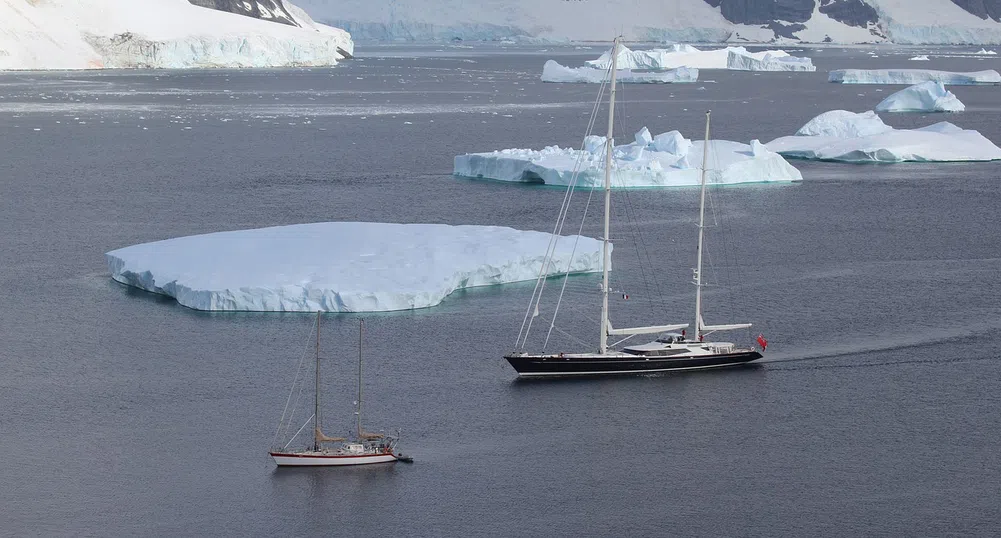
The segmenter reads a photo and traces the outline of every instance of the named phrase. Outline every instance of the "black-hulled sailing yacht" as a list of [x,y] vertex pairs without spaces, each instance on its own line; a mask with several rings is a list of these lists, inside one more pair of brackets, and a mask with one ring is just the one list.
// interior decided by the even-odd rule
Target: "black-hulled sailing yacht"
[[[755,347],[737,347],[734,343],[706,341],[705,337],[712,332],[748,328],[752,324],[707,325],[702,318],[702,267],[705,215],[706,187],[706,171],[708,160],[710,113],[706,113],[706,128],[701,183],[697,263],[694,273],[694,282],[696,286],[695,328],[687,337],[685,331],[689,324],[678,324],[616,329],[610,324],[608,310],[610,251],[610,201],[617,57],[621,38],[616,38],[613,45],[604,177],[604,218],[601,323],[598,351],[590,353],[568,353],[534,354],[520,350],[504,356],[521,376],[551,376],[629,374],[723,367],[744,364],[763,357]],[[608,343],[608,336],[628,337],[645,334],[658,334],[656,340],[643,344],[624,346],[619,350],[611,349]],[[758,342],[763,351],[768,343],[759,335]],[[533,293],[536,312],[538,311],[538,297]],[[519,346],[524,344],[519,335]]]

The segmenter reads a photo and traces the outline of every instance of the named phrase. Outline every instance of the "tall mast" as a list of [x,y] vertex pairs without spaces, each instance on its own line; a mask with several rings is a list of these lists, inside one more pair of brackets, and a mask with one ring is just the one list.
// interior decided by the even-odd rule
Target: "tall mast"
[[358,359],[358,376],[357,399],[356,413],[357,427],[357,434],[360,440],[362,437],[361,413],[362,407],[362,350],[363,328],[364,324],[363,320],[360,320],[359,328]]
[[706,175],[708,164],[710,117],[711,111],[706,111],[706,125],[704,143],[704,149],[701,176],[700,210],[698,230],[697,265],[695,272],[696,298],[694,332],[695,339],[697,340],[701,337],[702,321],[701,310],[702,268],[704,233],[705,202],[706,192]]
[[613,136],[614,114],[616,87],[617,55],[620,37],[616,37],[613,42],[612,55],[608,125],[606,140],[606,156],[604,176],[604,212],[602,290],[601,324],[599,344],[599,354],[607,353],[607,334],[609,325],[608,316],[609,275],[610,257],[610,202],[611,176],[614,140]]
[[316,333],[315,356],[316,361],[315,380],[315,398],[314,421],[314,450],[319,450],[320,446],[320,442],[319,437],[321,429],[320,408],[320,359],[319,355],[320,337],[320,311],[317,311],[316,326]]

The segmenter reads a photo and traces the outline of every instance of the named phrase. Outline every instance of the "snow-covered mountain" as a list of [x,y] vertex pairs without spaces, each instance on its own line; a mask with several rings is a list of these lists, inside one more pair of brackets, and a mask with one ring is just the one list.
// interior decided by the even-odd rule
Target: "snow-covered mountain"
[[630,40],[698,42],[759,42],[784,41],[854,43],[891,42],[905,44],[1001,44],[1001,0],[382,0],[297,0],[315,19],[348,30],[356,40],[492,40],[507,39],[568,40],[606,40],[619,32]]
[[0,69],[40,69],[238,67],[315,66],[332,65],[354,52],[350,34],[340,29],[317,23],[301,9],[283,0],[32,0],[0,0]]

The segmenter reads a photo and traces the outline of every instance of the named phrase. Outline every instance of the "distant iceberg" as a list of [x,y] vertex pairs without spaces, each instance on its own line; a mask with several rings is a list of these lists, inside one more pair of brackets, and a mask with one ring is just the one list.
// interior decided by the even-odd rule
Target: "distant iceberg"
[[[621,69],[633,69],[660,70],[684,67],[706,69],[727,69],[757,71],[815,71],[811,59],[790,56],[787,52],[780,50],[769,50],[751,53],[745,47],[732,47],[710,50],[702,50],[689,45],[675,44],[667,48],[644,50],[631,50],[621,45],[618,55],[617,66]],[[600,69],[608,69],[611,63],[611,50],[609,49],[597,59],[584,62],[589,66]]]
[[997,52],[992,50],[988,50],[984,48],[981,49],[981,50],[973,54],[982,55],[997,55]]
[[[434,306],[457,289],[537,279],[552,234],[492,226],[453,226],[441,224],[399,224],[352,222],[325,222],[204,234],[135,245],[106,253],[112,278],[121,283],[175,298],[181,305],[201,311],[300,311],[357,312],[402,310]],[[595,239],[568,235],[557,242],[556,256],[547,274],[601,271],[602,243]]]
[[965,130],[947,122],[941,122],[918,129],[896,129],[884,124],[875,112],[856,113],[842,110],[835,110],[821,114],[806,124],[793,136],[782,137],[767,143],[768,148],[790,158],[826,160],[861,163],[918,161],[933,162],[974,161],[987,161],[1001,159],[1001,150],[976,130]]
[[[600,83],[607,78],[607,70],[588,67],[570,68],[562,65],[553,60],[549,60],[544,64],[541,82],[560,83]],[[698,69],[681,68],[664,71],[648,71],[644,72],[627,69],[617,70],[616,77],[618,82],[623,83],[687,83],[696,82],[698,77]]]
[[[588,136],[581,150],[551,146],[541,150],[513,149],[456,156],[454,160],[454,174],[461,177],[566,186],[570,183],[579,162],[578,187],[591,187],[603,184],[605,149],[605,136]],[[612,188],[686,186],[699,185],[701,176],[703,141],[689,141],[676,130],[652,136],[645,126],[635,136],[634,142],[615,147],[612,180]],[[755,140],[748,144],[722,140],[713,140],[710,147],[711,168],[708,174],[708,181],[724,184],[763,182],[797,181],[802,179],[801,173],[783,158]]]
[[1001,74],[994,70],[989,70],[974,72],[952,72],[916,69],[894,69],[876,70],[843,69],[829,71],[829,81],[838,83],[851,84],[896,84],[911,85],[929,81],[936,81],[944,84],[957,85],[996,84],[1001,83]]
[[928,61],[930,60],[928,56],[926,55],[920,55],[909,58],[910,61]]
[[960,112],[965,110],[965,106],[952,92],[948,91],[941,82],[929,81],[908,87],[889,96],[877,105],[875,109],[878,112]]

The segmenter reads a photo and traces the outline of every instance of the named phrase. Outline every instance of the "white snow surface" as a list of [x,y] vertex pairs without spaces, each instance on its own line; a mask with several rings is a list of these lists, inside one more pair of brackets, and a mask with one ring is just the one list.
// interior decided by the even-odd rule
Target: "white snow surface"
[[[765,25],[734,24],[722,17],[719,8],[713,8],[704,0],[608,0],[601,2],[576,1],[500,0],[394,0],[390,2],[367,0],[298,0],[316,19],[348,30],[358,40],[411,41],[486,40],[520,39],[556,41],[577,40],[608,40],[621,33],[627,40],[640,41],[716,43],[727,42],[769,42],[777,39],[776,34]],[[892,42],[904,44],[1001,44],[1001,24],[991,19],[983,20],[947,0],[863,0],[877,10],[879,21],[864,28],[846,25],[819,12],[820,1],[816,3],[812,16],[794,36],[801,42],[865,43]]]
[[916,129],[896,129],[885,125],[874,111],[857,113],[841,110],[824,112],[809,122],[794,135],[779,138],[768,143],[768,148],[787,157],[862,163],[918,161],[932,162],[973,161],[987,161],[1001,159],[1001,149],[975,130],[964,130],[948,122],[942,122]]
[[829,71],[829,81],[848,84],[893,84],[912,85],[928,81],[936,81],[944,84],[959,85],[992,84],[1001,83],[1001,74],[994,70],[988,70],[973,72],[954,72],[918,69],[879,69],[873,70],[851,69],[842,69]]
[[[322,222],[189,236],[136,245],[108,252],[106,256],[112,277],[122,283],[175,298],[182,305],[202,311],[304,311],[353,312],[402,310],[434,306],[457,289],[537,279],[552,234],[492,226],[453,226],[441,224],[401,224],[354,222]],[[601,271],[602,242],[581,236],[569,270],[574,273]],[[550,275],[566,272],[576,236],[565,236],[558,241]]]
[[[566,186],[572,181],[574,169],[580,161],[577,187],[589,187],[603,185],[606,137],[590,136],[585,139],[582,150],[550,146],[541,150],[513,149],[456,156],[454,160],[454,174],[463,177],[515,182],[541,183]],[[615,146],[612,179],[612,188],[687,186],[698,185],[700,181],[704,142],[687,140],[676,130],[652,136],[645,126],[636,134],[632,143]],[[758,182],[798,181],[802,179],[800,172],[779,155],[770,151],[756,140],[746,144],[722,140],[714,140],[710,143],[708,181],[723,184]]]
[[[745,47],[728,47],[720,49],[702,50],[690,45],[675,44],[669,47],[646,50],[632,50],[622,45],[618,51],[617,68],[625,69],[663,70],[684,67],[704,69],[728,69],[758,71],[815,71],[811,59],[793,57],[783,50],[769,50],[757,52],[749,52]],[[611,49],[607,49],[599,58],[584,62],[589,66],[601,69],[608,69],[611,63]]]
[[876,106],[875,111],[880,112],[960,112],[965,110],[965,106],[952,92],[948,91],[941,82],[929,81],[914,85],[890,95]]
[[[562,65],[553,60],[549,60],[544,64],[541,78],[542,82],[561,83],[600,83],[607,78],[607,70],[590,67],[571,68]],[[696,82],[699,74],[698,69],[681,67],[664,71],[653,71],[645,72],[626,69],[616,70],[616,80],[621,83],[687,83]]]
[[133,68],[247,67],[306,66],[329,66],[353,52],[353,43],[348,33],[340,29],[316,23],[302,10],[291,4],[284,3],[301,27],[282,24],[196,6],[184,0],[0,0],[0,70]]

